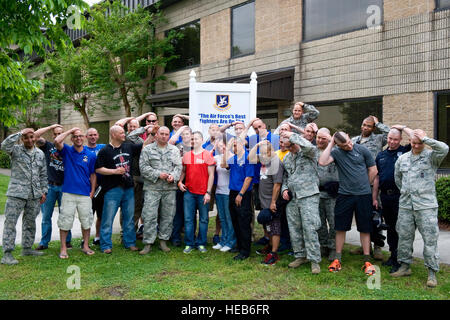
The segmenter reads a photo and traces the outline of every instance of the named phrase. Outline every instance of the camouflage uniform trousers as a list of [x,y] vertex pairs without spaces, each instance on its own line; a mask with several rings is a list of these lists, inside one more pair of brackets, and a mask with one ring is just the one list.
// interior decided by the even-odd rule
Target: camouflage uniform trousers
[[417,227],[423,239],[424,245],[423,253],[425,266],[432,269],[436,272],[439,271],[439,257],[437,243],[439,233],[437,216],[438,214],[438,208],[418,210],[411,210],[403,208],[399,208],[398,218],[396,226],[396,230],[399,236],[398,249],[398,261],[410,264],[412,263],[413,245],[416,229]]
[[312,262],[319,263],[321,260],[320,245],[317,231],[321,225],[319,213],[319,194],[299,199],[293,199],[287,204],[286,211],[289,230],[294,256],[297,258],[305,257]]
[[321,226],[317,231],[319,239],[320,245],[322,247],[326,247],[335,250],[335,238],[336,232],[334,228],[335,224],[334,209],[336,201],[336,198],[320,198],[319,207]]
[[143,235],[143,244],[154,244],[157,234],[159,239],[168,241],[172,233],[174,216],[176,211],[176,190],[169,190],[165,191],[159,190],[147,190],[144,194],[144,206],[142,212],[142,216],[144,224]]
[[36,225],[35,220],[40,211],[40,199],[24,199],[8,196],[5,206],[5,216],[3,236],[3,252],[9,252],[13,251],[15,247],[16,231],[16,226],[19,217],[23,210],[22,225],[22,248],[31,248],[34,242],[36,230]]

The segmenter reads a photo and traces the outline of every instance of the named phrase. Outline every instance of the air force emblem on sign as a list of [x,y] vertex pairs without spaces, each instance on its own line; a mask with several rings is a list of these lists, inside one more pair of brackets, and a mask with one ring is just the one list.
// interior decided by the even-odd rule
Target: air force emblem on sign
[[229,95],[216,95],[216,102],[213,107],[220,111],[224,111],[228,110],[231,106],[229,103]]

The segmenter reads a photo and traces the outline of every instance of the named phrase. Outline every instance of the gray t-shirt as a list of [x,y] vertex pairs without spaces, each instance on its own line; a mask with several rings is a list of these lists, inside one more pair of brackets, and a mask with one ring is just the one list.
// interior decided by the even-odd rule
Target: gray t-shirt
[[281,161],[278,156],[275,155],[268,166],[261,165],[260,173],[259,192],[259,197],[261,204],[261,208],[270,208],[270,204],[272,199],[273,187],[275,183],[282,183],[284,169]]
[[371,188],[368,175],[367,168],[375,166],[374,160],[369,150],[365,147],[359,144],[354,144],[352,151],[345,151],[337,147],[332,149],[331,154],[338,169],[339,175],[339,194],[348,195],[362,195],[371,194]]

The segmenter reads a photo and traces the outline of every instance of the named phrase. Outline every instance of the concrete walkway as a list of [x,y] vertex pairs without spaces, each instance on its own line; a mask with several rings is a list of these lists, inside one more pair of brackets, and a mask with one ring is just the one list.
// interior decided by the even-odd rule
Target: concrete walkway
[[[438,248],[440,256],[440,263],[450,264],[450,231],[443,231],[441,230],[439,234],[438,244]],[[414,245],[414,256],[423,259],[423,241],[420,234],[417,230]],[[346,238],[346,243],[356,245],[360,245],[360,241],[359,234],[356,229],[356,225],[353,225],[351,231],[348,232]],[[59,240],[59,230],[57,226],[57,220],[59,212],[56,207],[52,219],[53,227],[51,240]],[[72,233],[74,239],[81,238],[81,227],[78,218],[75,218]],[[36,236],[35,243],[39,243],[41,236],[41,224],[42,216],[40,212],[36,220]],[[21,229],[22,223],[22,215],[17,224],[16,244],[20,244],[22,231]],[[120,232],[119,213],[117,213],[113,225],[113,233],[116,234]],[[4,219],[5,215],[0,215],[0,234],[3,234]],[[95,236],[95,218],[91,230],[91,236]],[[210,217],[216,216],[216,211],[210,212]],[[390,251],[387,245],[382,249],[385,251]],[[260,225],[256,223],[255,226],[260,229]],[[0,245],[2,245],[2,240],[0,237]]]

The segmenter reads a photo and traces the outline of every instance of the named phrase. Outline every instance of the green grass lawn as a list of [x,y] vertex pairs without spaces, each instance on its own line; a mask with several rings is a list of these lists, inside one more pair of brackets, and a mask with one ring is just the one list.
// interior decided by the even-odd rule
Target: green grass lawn
[[[235,254],[218,252],[208,245],[208,252],[203,254],[195,250],[188,255],[182,252],[183,248],[172,248],[171,253],[165,254],[155,246],[150,254],[143,256],[120,247],[118,235],[113,235],[114,246],[112,256],[98,252],[92,256],[84,255],[79,248],[80,239],[73,239],[74,249],[69,250],[69,259],[63,261],[58,258],[59,242],[51,242],[43,257],[21,257],[19,248],[13,253],[20,263],[15,266],[0,265],[0,299],[157,299],[209,299],[248,299],[252,300],[269,299],[294,300],[351,299],[361,300],[374,299],[450,299],[450,266],[441,264],[441,270],[438,274],[438,287],[433,289],[426,288],[427,273],[422,260],[416,259],[412,266],[413,274],[409,277],[394,279],[389,276],[389,267],[381,267],[380,290],[370,290],[367,286],[367,277],[360,269],[362,265],[361,257],[349,254],[350,245],[346,245],[343,256],[343,268],[341,272],[334,274],[327,271],[329,263],[326,259],[321,264],[322,272],[318,275],[311,275],[309,263],[296,269],[288,269],[287,265],[294,258],[285,254],[277,265],[268,268],[260,264],[262,257],[253,253],[248,260],[237,262],[232,259]],[[66,283],[73,274],[67,272],[68,267],[74,265],[80,267],[81,289],[68,289]],[[214,218],[210,219],[209,243],[213,234]],[[257,231],[262,228],[257,224]],[[139,241],[138,246],[143,247]]]
[[4,214],[4,209],[6,201],[6,194],[10,178],[9,176],[4,175],[0,174],[0,214]]

